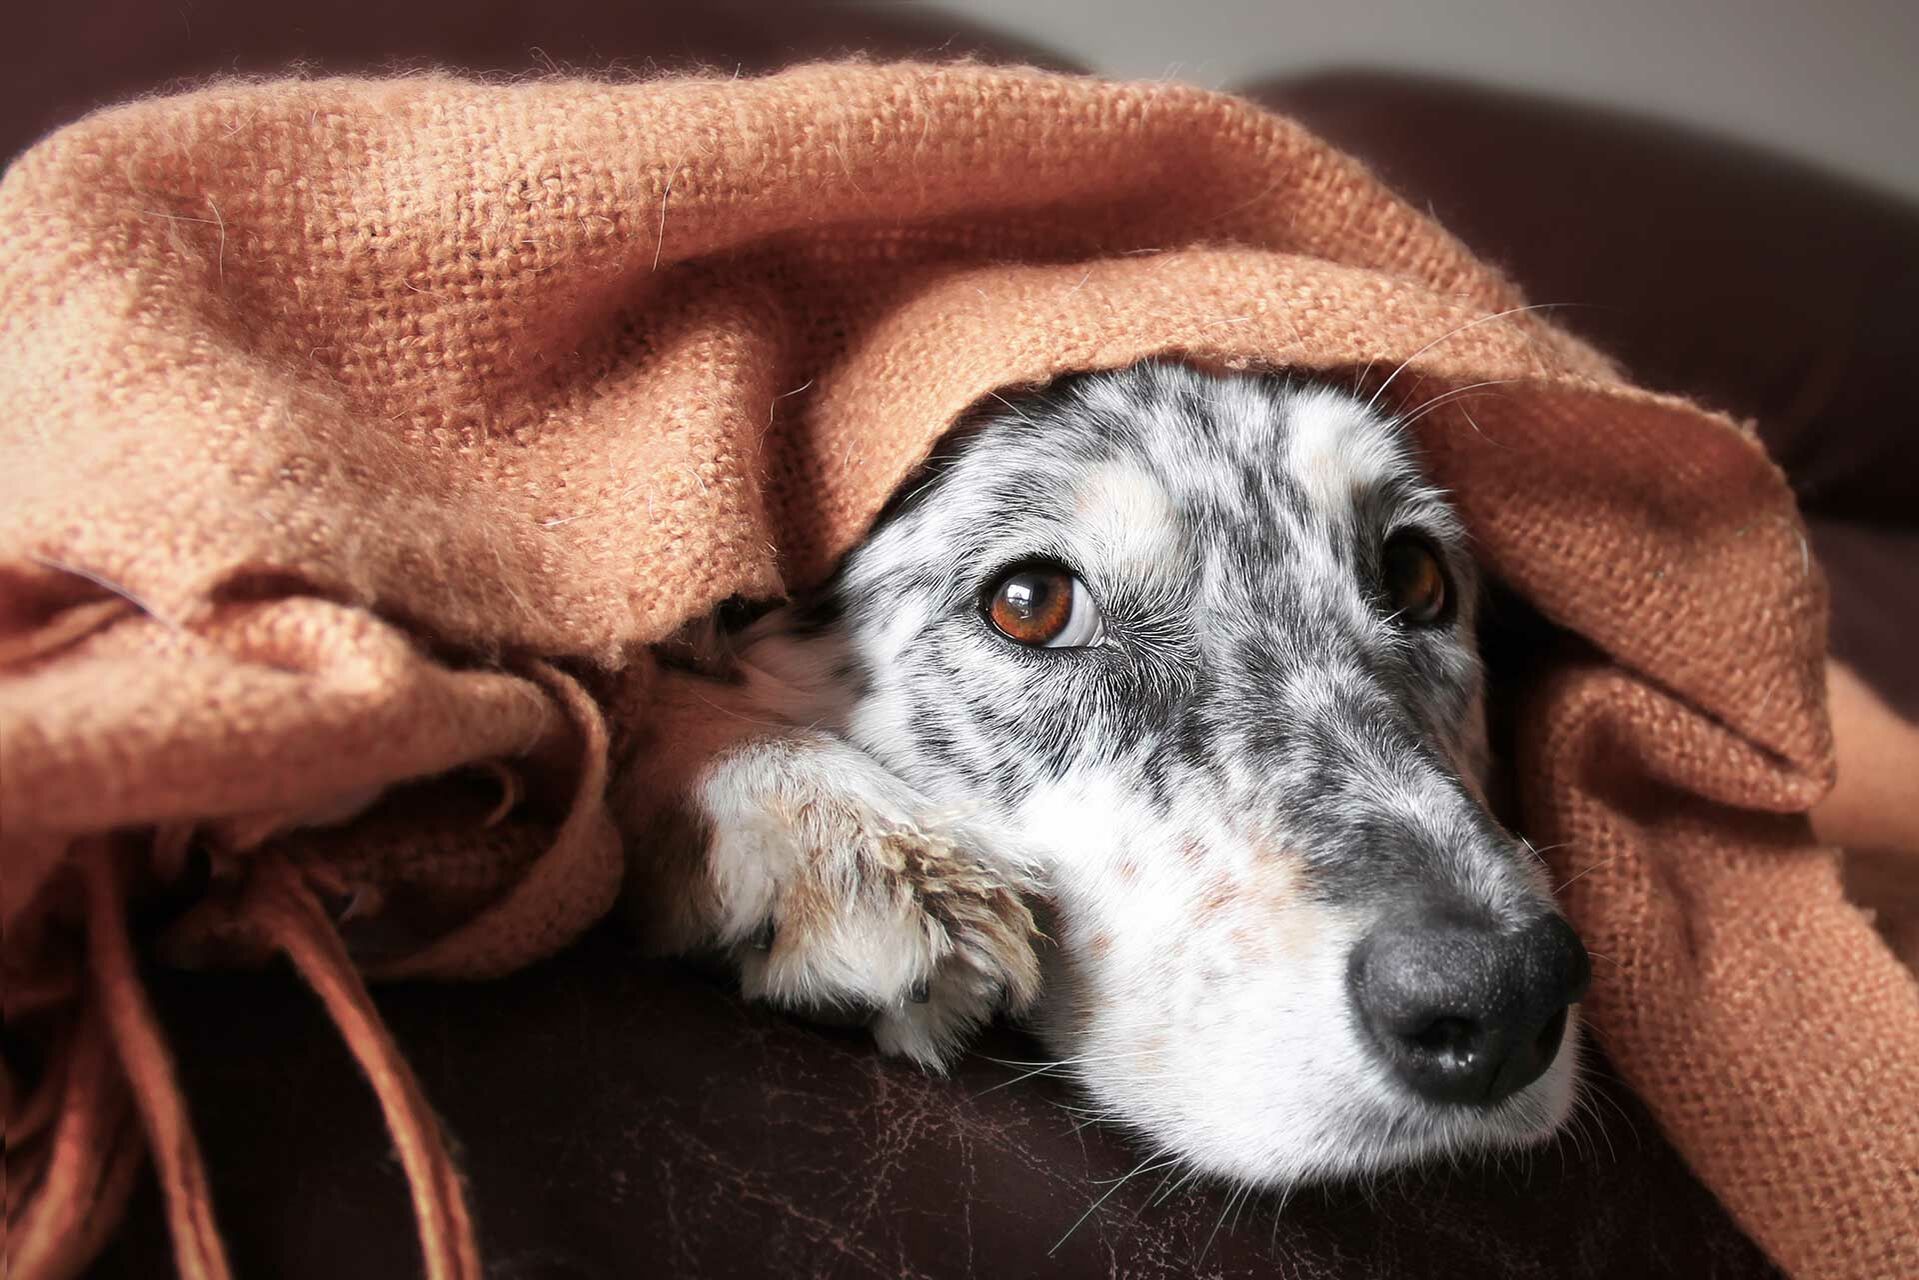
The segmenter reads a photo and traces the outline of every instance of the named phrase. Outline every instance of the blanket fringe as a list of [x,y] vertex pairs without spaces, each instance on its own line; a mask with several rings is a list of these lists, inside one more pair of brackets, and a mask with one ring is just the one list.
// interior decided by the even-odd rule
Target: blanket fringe
[[[178,1272],[185,1280],[230,1280],[232,1272],[215,1220],[205,1167],[165,1039],[144,991],[127,922],[130,877],[141,852],[165,856],[176,841],[162,836],[151,851],[104,839],[76,847],[73,860],[83,880],[88,984],[73,993],[66,1024],[55,1032],[35,1086],[22,1090],[10,1071],[0,1071],[6,1125],[4,1274],[11,1280],[69,1280],[90,1263],[124,1212],[144,1151],[152,1153],[166,1208]],[[428,1102],[379,1016],[341,940],[302,873],[278,855],[261,855],[248,880],[235,924],[269,948],[282,952],[320,1000],[374,1089],[409,1182],[427,1280],[481,1280],[479,1255],[462,1181]]]
[[194,1280],[227,1280],[232,1274],[214,1218],[204,1165],[166,1045],[141,984],[126,923],[125,847],[99,841],[81,855],[81,864],[87,884],[88,954],[95,994],[138,1109],[163,1190],[179,1273]]
[[479,1254],[462,1182],[430,1105],[384,1025],[341,940],[300,873],[282,858],[269,855],[257,871],[246,912],[265,938],[286,955],[323,1004],[376,1093],[410,1185],[427,1280],[482,1280]]
[[[38,1089],[16,1110],[10,1086],[7,1122],[5,1274],[12,1280],[67,1280],[83,1271],[121,1216],[140,1164],[142,1146],[111,1038],[98,1007],[86,1003],[49,1058]],[[36,1140],[49,1119],[52,1127],[44,1142]]]

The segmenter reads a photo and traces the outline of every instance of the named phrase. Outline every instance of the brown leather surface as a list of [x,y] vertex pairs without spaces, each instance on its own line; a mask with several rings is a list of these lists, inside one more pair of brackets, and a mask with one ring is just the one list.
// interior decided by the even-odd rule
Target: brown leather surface
[[[1771,1270],[1680,1163],[1628,1092],[1601,1079],[1587,1134],[1521,1159],[1406,1175],[1380,1187],[1304,1193],[1277,1216],[1269,1200],[1230,1214],[1226,1192],[1206,1189],[1150,1204],[1157,1173],[1122,1186],[1057,1249],[1054,1242],[1144,1154],[1109,1130],[1075,1130],[1070,1090],[973,1056],[947,1081],[877,1057],[862,1038],[789,1024],[678,966],[635,960],[604,933],[552,963],[487,986],[388,988],[380,1004],[461,1148],[493,1274],[505,1277],[683,1276],[1759,1276]],[[1650,124],[1452,87],[1346,76],[1293,87],[1282,102],[1361,154],[1518,276],[1537,300],[1590,303],[1560,314],[1652,383],[1762,416],[1816,518],[1838,605],[1835,639],[1890,696],[1919,708],[1919,677],[1897,660],[1913,621],[1915,560],[1881,526],[1912,518],[1909,411],[1895,401],[1910,352],[1898,305],[1919,284],[1913,211],[1774,160]],[[178,6],[101,0],[38,8],[27,20],[28,65],[0,91],[0,156],[88,106],[189,74],[279,68],[301,55],[332,71],[423,61],[512,72],[559,64],[764,64],[858,45],[885,54],[941,48],[953,29],[944,19],[890,9],[886,20],[843,5],[657,7],[556,0],[391,7],[353,0],[289,21],[279,10],[227,0]],[[217,1211],[243,1275],[407,1277],[419,1271],[404,1184],[368,1092],[313,1003],[283,976],[152,975],[212,1170]],[[145,1278],[165,1271],[165,1228],[150,1184],[95,1275]],[[1001,1029],[982,1054],[1034,1060],[1037,1046]],[[1006,43],[968,32],[952,47],[1007,50]]]
[[[1204,1189],[1152,1203],[1159,1173],[1135,1177],[1075,1230],[1074,1222],[1144,1155],[1114,1131],[1075,1127],[1070,1089],[973,1055],[947,1080],[877,1057],[859,1034],[807,1028],[738,1002],[725,987],[676,965],[635,960],[605,931],[562,958],[497,984],[386,988],[379,1004],[462,1149],[491,1274],[522,1280],[646,1276],[968,1277],[1079,1276],[1180,1277],[1749,1277],[1770,1273],[1704,1190],[1689,1178],[1629,1093],[1603,1082],[1594,1106],[1604,1130],[1493,1164],[1407,1175],[1379,1187],[1303,1193],[1278,1216],[1269,1197],[1234,1211],[1224,1190]],[[405,1191],[368,1092],[310,1000],[276,977],[153,975],[208,1156],[221,1223],[241,1275],[394,1278],[418,1274]],[[164,1238],[157,1197],[146,1190],[97,1277],[150,1277]],[[981,1054],[1030,1062],[1041,1051],[1022,1036],[1000,1029]]]

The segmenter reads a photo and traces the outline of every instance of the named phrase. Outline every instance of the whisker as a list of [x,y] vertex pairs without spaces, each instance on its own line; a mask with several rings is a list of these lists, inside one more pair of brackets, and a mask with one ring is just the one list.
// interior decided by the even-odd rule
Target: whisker
[[1545,861],[1544,855],[1562,849],[1571,847],[1571,842],[1561,842],[1541,847],[1534,845],[1528,838],[1520,837],[1521,843],[1527,850],[1531,854],[1541,862]]
[[1184,1173],[1167,1188],[1161,1197],[1152,1203],[1156,1204],[1161,1203],[1179,1193],[1182,1188],[1197,1179],[1200,1175],[1200,1170],[1195,1167]]
[[1249,1203],[1254,1199],[1256,1189],[1252,1184],[1248,1184],[1246,1192],[1240,1199],[1239,1207],[1234,1210],[1231,1224],[1228,1228],[1229,1232],[1236,1232],[1241,1214]]
[[1245,1184],[1229,1193],[1213,1229],[1209,1234],[1205,1243],[1194,1261],[1195,1268],[1204,1260],[1236,1199],[1251,1184]]
[[1415,351],[1404,360],[1375,392],[1366,406],[1369,411],[1375,409],[1382,395],[1413,361],[1444,342],[1473,328],[1518,314],[1555,309],[1567,304],[1547,303],[1521,306],[1486,315],[1460,325],[1427,343]]
[[1022,1072],[1010,1079],[988,1087],[973,1096],[981,1096],[1022,1083],[1037,1076],[1058,1074],[1061,1068],[1099,1062],[1143,1056],[1156,1050],[1140,1050],[1093,1055],[1082,1055],[1045,1063],[1036,1063],[1005,1060],[979,1055],[986,1061]]
[[1627,1132],[1633,1136],[1636,1149],[1644,1146],[1638,1125],[1634,1121],[1633,1116],[1615,1099],[1605,1089],[1590,1085],[1589,1090],[1591,1098],[1596,1108],[1599,1103],[1609,1106],[1625,1125]]
[[1593,1098],[1594,1090],[1589,1085],[1582,1088],[1576,1101],[1578,1106],[1590,1120],[1599,1138],[1605,1142],[1611,1162],[1616,1165],[1618,1161],[1618,1154]]
[[1407,427],[1455,400],[1462,398],[1482,389],[1516,384],[1524,380],[1513,378],[1481,381],[1452,389],[1435,396],[1417,408],[1397,416],[1396,420],[1400,426]]
[[1149,1049],[1141,1049],[1092,1054],[1083,1054],[1046,1062],[997,1058],[986,1054],[975,1055],[982,1060],[1010,1068],[1055,1067],[1123,1058],[1143,1056],[1160,1051]]
[[1553,892],[1557,895],[1570,885],[1594,871],[1610,865],[1623,855],[1616,854],[1610,857],[1586,867],[1559,885]]
[[1269,1256],[1277,1256],[1277,1230],[1295,1190],[1289,1186],[1280,1189],[1276,1194],[1276,1202],[1273,1208],[1273,1216],[1269,1242]]
[[1160,1197],[1167,1184],[1179,1171],[1179,1164],[1176,1160],[1171,1162],[1166,1172],[1150,1194],[1134,1208],[1132,1220],[1137,1221],[1145,1208],[1157,1205],[1160,1201]]
[[[1131,1171],[1119,1179],[1085,1211],[1046,1253],[1050,1258],[1078,1229],[1088,1219],[1114,1194],[1137,1174],[1163,1166],[1152,1162],[1164,1152],[1156,1152],[1145,1159]],[[1178,1156],[1168,1157],[1166,1163],[1177,1163]]]

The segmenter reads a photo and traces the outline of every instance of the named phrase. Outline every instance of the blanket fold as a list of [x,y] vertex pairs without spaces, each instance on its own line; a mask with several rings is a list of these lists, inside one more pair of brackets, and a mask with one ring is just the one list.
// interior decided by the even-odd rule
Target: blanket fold
[[[1217,94],[995,68],[814,65],[768,78],[481,85],[442,77],[235,84],[97,113],[19,158],[0,190],[0,762],[0,902],[10,1035],[59,1049],[8,1085],[7,1219],[22,1277],[73,1274],[96,1237],[45,1223],[95,1221],[125,1194],[129,1081],[152,1138],[179,1139],[139,1026],[101,1014],[100,967],[68,945],[89,852],[111,839],[129,901],[187,892],[161,946],[205,964],[290,954],[346,1028],[401,1141],[433,1271],[478,1273],[459,1186],[424,1103],[372,1017],[336,933],[375,976],[487,977],[561,948],[608,908],[620,880],[621,840],[605,801],[609,787],[644,790],[687,713],[652,698],[649,647],[731,597],[772,598],[819,581],[957,418],[994,391],[1161,354],[1232,367],[1310,370],[1347,380],[1410,417],[1490,570],[1573,642],[1513,688],[1523,828],[1549,853],[1599,965],[1589,1009],[1596,1033],[1682,1152],[1773,1257],[1797,1276],[1919,1275],[1919,986],[1848,903],[1804,816],[1831,784],[1822,587],[1786,484],[1746,429],[1678,398],[1642,390],[1362,169],[1286,121]],[[162,1151],[183,1268],[217,1249],[190,1159]]]

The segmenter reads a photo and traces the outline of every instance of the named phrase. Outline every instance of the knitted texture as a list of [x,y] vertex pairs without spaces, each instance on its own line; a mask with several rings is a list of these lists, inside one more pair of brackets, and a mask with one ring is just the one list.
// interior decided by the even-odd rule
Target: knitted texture
[[[214,963],[285,951],[339,1019],[397,1131],[433,1275],[477,1274],[459,1188],[431,1120],[329,927],[385,940],[354,954],[377,974],[482,978],[550,954],[605,911],[620,881],[620,841],[604,802],[609,775],[650,769],[630,744],[676,738],[649,698],[647,646],[731,596],[772,597],[819,580],[951,423],[990,391],[1165,353],[1228,366],[1323,370],[1414,411],[1437,479],[1454,492],[1487,567],[1573,640],[1511,699],[1523,825],[1568,879],[1567,910],[1600,958],[1588,1011],[1601,1041],[1700,1174],[1777,1260],[1798,1276],[1919,1275],[1919,988],[1851,906],[1803,814],[1830,785],[1822,589],[1786,485],[1746,430],[1682,401],[1635,388],[1450,237],[1298,126],[1217,94],[973,67],[822,65],[763,79],[483,86],[444,78],[233,85],[95,114],[21,157],[0,193],[0,849],[9,1031],[48,1047],[44,1069],[8,1083],[8,1228],[19,1276],[72,1274],[125,1193],[133,1116],[158,1148],[184,1266],[224,1268],[189,1133],[111,907],[128,896],[174,903],[164,953]],[[290,831],[384,789],[388,798],[345,828]],[[94,948],[75,948],[66,921],[90,920]]]

